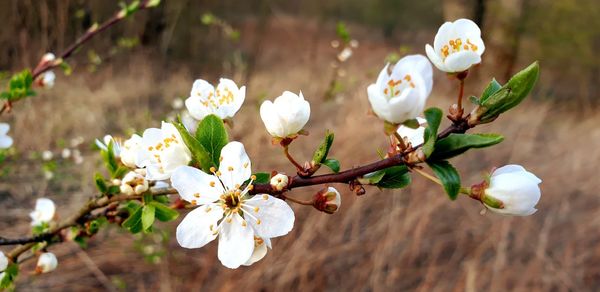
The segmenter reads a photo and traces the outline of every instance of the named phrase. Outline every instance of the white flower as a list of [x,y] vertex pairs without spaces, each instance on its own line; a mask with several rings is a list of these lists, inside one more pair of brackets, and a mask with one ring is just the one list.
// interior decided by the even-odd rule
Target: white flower
[[54,218],[55,212],[55,205],[53,201],[49,199],[45,198],[37,198],[35,209],[30,214],[32,221],[30,225],[35,226],[41,225],[42,223],[46,223],[50,222]]
[[64,148],[61,152],[61,156],[63,159],[67,159],[71,157],[71,150],[68,148]]
[[484,43],[481,37],[481,32],[478,26],[472,21],[468,19],[459,19],[454,22],[445,22],[439,29],[434,40],[434,46],[427,44],[425,48],[427,55],[431,61],[439,70],[450,73],[467,71],[473,65],[481,63],[481,56],[485,49]]
[[201,120],[208,115],[214,114],[222,119],[232,118],[240,108],[244,101],[245,97],[245,85],[238,89],[237,85],[231,79],[221,78],[216,90],[211,84],[204,80],[199,79],[194,82],[189,98],[186,99],[185,104],[191,115],[197,120]]
[[114,138],[110,135],[105,135],[102,141],[101,141],[97,139],[95,141],[96,146],[100,149],[104,151],[108,151],[108,146],[112,141],[112,147],[113,153],[116,158],[119,158],[121,154],[121,145],[120,140]]
[[386,65],[380,73],[375,84],[371,84],[368,88],[368,97],[373,110],[378,117],[388,122],[395,124],[400,124],[421,114],[425,106],[426,101],[431,91],[433,82],[432,75],[432,68],[427,58],[421,55],[408,55],[397,62],[391,69],[391,74],[388,73],[390,65]]
[[184,101],[180,98],[175,98],[171,103],[172,108],[176,110],[182,109],[184,105]]
[[280,138],[284,138],[295,135],[303,128],[309,119],[310,115],[310,104],[304,98],[301,91],[298,95],[288,91],[284,91],[282,95],[278,97],[272,102],[268,100],[264,101],[260,108],[260,112],[261,118],[267,130],[273,137]]
[[121,162],[126,166],[130,168],[136,168],[136,160],[138,156],[138,152],[140,152],[142,145],[142,137],[134,133],[129,139],[124,142],[120,150],[120,154]]
[[[238,142],[230,142],[222,149],[219,170],[211,169],[214,175],[207,174],[195,168],[184,166],[180,167],[172,174],[171,181],[173,186],[183,199],[199,206],[188,214],[177,228],[176,237],[181,246],[187,248],[200,248],[219,236],[218,258],[225,267],[236,268],[250,260],[255,250],[255,236],[265,239],[286,235],[292,229],[295,217],[293,211],[284,201],[266,194],[249,195],[255,177],[251,175],[251,163],[242,144]],[[248,179],[252,179],[244,188],[243,185]]]
[[52,159],[53,159],[54,154],[49,150],[46,150],[42,152],[42,158],[44,161],[48,161]]
[[313,199],[313,206],[318,210],[331,214],[335,213],[339,208],[341,204],[341,195],[334,187],[329,187],[322,190],[315,195]]
[[123,178],[120,183],[120,192],[128,195],[132,195],[136,194],[139,195],[145,192],[149,189],[149,183],[142,174],[146,171],[142,170],[131,171],[126,174]]
[[5,273],[3,272],[7,269],[8,265],[8,259],[4,254],[4,253],[0,251],[0,283],[4,277]]
[[43,61],[41,62],[51,62],[55,60],[56,58],[54,54],[52,53],[48,53],[44,54],[41,60]]
[[168,179],[176,168],[180,166],[187,165],[191,160],[191,155],[190,151],[184,143],[178,131],[172,123],[163,122],[161,128],[150,128],[145,130],[142,137],[142,146],[138,154],[136,162],[138,167],[146,167],[147,171],[146,179],[151,180],[161,180]]
[[337,56],[337,57],[340,62],[344,62],[349,59],[352,55],[352,49],[349,47],[345,47]]
[[54,86],[56,77],[54,72],[52,71],[48,71],[44,73],[43,74],[40,80],[40,85],[45,88],[51,88]]
[[417,120],[419,124],[419,127],[415,129],[402,125],[398,128],[397,132],[401,137],[406,138],[410,142],[412,146],[416,146],[420,145],[424,143],[424,136],[425,128],[427,121],[423,118],[417,116]]
[[[537,176],[527,171],[521,165],[507,165],[497,169],[491,174],[489,185],[485,190],[482,200],[486,207],[494,212],[506,215],[525,216],[533,214],[538,210],[535,207],[541,196],[541,192],[538,185],[542,182]],[[500,203],[500,208],[489,207],[490,201]]]
[[263,238],[265,239],[255,236],[254,237],[254,250],[251,257],[242,265],[249,266],[262,259],[267,254],[268,248],[272,248],[271,242],[269,238]]
[[270,179],[270,184],[274,190],[281,191],[285,188],[287,187],[289,180],[288,176],[284,174],[278,173],[280,174],[277,174]]
[[0,149],[5,149],[11,147],[13,143],[13,139],[9,136],[7,135],[9,130],[10,130],[10,125],[6,123],[0,123]]
[[57,267],[58,263],[56,256],[52,253],[48,252],[44,253],[43,253],[39,256],[38,261],[36,267],[36,272],[39,273],[46,273],[54,271]]

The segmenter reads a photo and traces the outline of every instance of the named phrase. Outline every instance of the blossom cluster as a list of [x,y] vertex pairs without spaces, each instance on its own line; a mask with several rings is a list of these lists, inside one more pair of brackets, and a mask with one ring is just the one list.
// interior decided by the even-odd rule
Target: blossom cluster
[[[149,128],[122,141],[109,135],[95,143],[105,156],[111,176],[107,183],[102,177],[96,179],[97,186],[104,196],[118,194],[139,201],[142,205],[129,210],[129,218],[122,225],[132,231],[151,228],[154,217],[171,220],[177,217],[167,215],[169,208],[152,200],[152,187],[174,188],[180,199],[172,206],[192,209],[179,224],[176,231],[177,242],[184,248],[201,248],[218,238],[218,258],[225,267],[232,268],[253,264],[262,259],[272,246],[272,239],[286,235],[293,230],[295,219],[294,211],[287,202],[311,205],[320,211],[330,214],[337,212],[341,205],[341,194],[336,188],[327,185],[307,202],[293,199],[283,194],[293,188],[294,178],[283,173],[273,172],[260,179],[261,191],[255,189],[260,177],[252,171],[252,162],[243,143],[229,140],[224,124],[230,124],[246,100],[246,87],[237,85],[233,80],[221,78],[216,86],[201,78],[193,83],[189,96],[183,103],[187,112],[179,120],[162,122],[159,128]],[[441,25],[433,44],[425,47],[426,55],[416,54],[405,56],[394,64],[386,64],[373,83],[365,89],[373,113],[381,120],[392,142],[386,158],[401,157],[404,164],[382,169],[346,181],[358,195],[363,185],[373,185],[384,188],[401,188],[409,183],[409,171],[422,172],[416,164],[426,162],[438,177],[431,180],[443,185],[452,200],[460,192],[479,201],[489,210],[504,215],[526,216],[534,213],[541,195],[539,178],[518,165],[508,165],[494,170],[479,183],[469,189],[461,187],[459,175],[447,160],[471,148],[487,147],[502,141],[502,137],[481,135],[468,137],[463,134],[438,138],[437,132],[442,114],[441,110],[433,108],[424,110],[433,88],[433,66],[446,73],[463,78],[470,69],[482,61],[481,57],[485,49],[480,30],[475,23],[465,18]],[[302,134],[306,134],[305,128],[311,116],[311,103],[301,92],[284,91],[280,96],[262,102],[259,113],[265,128],[274,143],[283,146],[285,155],[296,167],[301,178],[312,176],[323,164],[339,172],[339,162],[326,159],[333,140],[332,133],[315,153],[313,161],[300,165],[288,153],[288,146]],[[483,123],[488,121],[480,118],[487,113],[486,119],[494,119],[509,107],[494,109],[498,102],[510,94],[489,98],[496,92],[505,92],[502,86],[493,81],[479,100],[472,116],[464,117],[463,122]],[[33,228],[39,232],[46,232],[56,225],[56,206],[50,199],[40,198],[30,215]],[[54,271],[58,262],[54,253],[44,252],[39,255],[36,273]],[[6,134],[11,127],[0,122],[0,148],[11,147],[13,140]],[[44,86],[52,86],[55,77],[49,72],[37,82]],[[0,281],[9,263],[4,254],[0,252]],[[509,101],[512,107],[524,97],[518,96]],[[54,62],[54,55],[46,55],[42,62]],[[508,92],[520,92],[509,87]],[[462,118],[462,108],[458,118]]]

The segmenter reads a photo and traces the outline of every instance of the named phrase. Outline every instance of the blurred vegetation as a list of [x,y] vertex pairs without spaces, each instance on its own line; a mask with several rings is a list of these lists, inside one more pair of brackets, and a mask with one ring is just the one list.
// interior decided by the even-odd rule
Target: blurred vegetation
[[[273,17],[289,15],[305,18],[308,24],[316,22],[321,31],[335,31],[335,24],[340,21],[353,25],[359,25],[372,32],[370,37],[384,40],[397,47],[414,42],[421,34],[432,36],[443,20],[468,17],[480,22],[488,48],[484,62],[492,61],[503,76],[509,76],[521,65],[533,59],[542,60],[542,83],[536,95],[555,100],[576,101],[576,105],[584,107],[599,101],[594,87],[600,80],[600,59],[594,55],[600,48],[600,6],[596,0],[559,0],[555,1],[533,0],[430,0],[416,1],[382,0],[367,1],[357,0],[306,1],[264,0],[237,1],[233,0],[215,1],[170,0],[153,9],[111,29],[82,50],[79,55],[80,63],[92,72],[103,62],[110,60],[118,63],[129,55],[118,53],[124,50],[140,50],[167,64],[185,63],[195,73],[215,73],[232,74],[233,68],[243,67],[247,75],[253,68],[256,55],[260,49],[261,38]],[[118,6],[118,1],[93,0],[57,1],[3,0],[0,4],[0,17],[5,20],[0,36],[0,71],[13,70],[34,65],[42,54],[48,51],[59,52],[94,23],[108,18]],[[238,40],[245,38],[253,40],[244,42]]]

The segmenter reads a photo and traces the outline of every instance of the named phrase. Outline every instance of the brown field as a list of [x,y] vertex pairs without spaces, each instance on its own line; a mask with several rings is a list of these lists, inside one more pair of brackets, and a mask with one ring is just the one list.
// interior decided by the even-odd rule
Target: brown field
[[[59,268],[53,273],[31,277],[33,260],[24,265],[17,286],[18,291],[42,290],[71,291],[83,290],[200,291],[258,291],[404,291],[594,291],[600,286],[600,198],[596,164],[600,160],[598,116],[550,102],[527,100],[524,105],[473,131],[502,133],[507,139],[495,148],[475,150],[453,161],[461,173],[464,185],[480,182],[482,173],[493,167],[511,163],[521,164],[542,178],[542,198],[535,215],[523,218],[511,218],[483,212],[481,205],[465,197],[450,202],[441,188],[414,174],[411,187],[389,192],[370,187],[364,196],[356,197],[344,186],[337,186],[344,194],[341,210],[331,216],[295,204],[296,224],[291,234],[274,240],[274,247],[264,259],[253,266],[232,270],[222,267],[216,256],[216,242],[196,251],[180,248],[172,236],[164,245],[157,239],[145,239],[167,252],[158,263],[147,262],[135,243],[137,238],[112,226],[93,238],[88,249],[82,250],[70,242],[50,248],[59,256]],[[332,153],[346,168],[377,160],[377,148],[385,148],[386,138],[382,135],[380,122],[368,113],[366,88],[375,78],[386,56],[396,48],[361,28],[354,29],[361,45],[345,67],[344,88],[339,97],[329,103],[321,100],[331,75],[330,63],[335,54],[328,43],[335,35],[330,31],[318,32],[317,26],[278,15],[267,31],[254,69],[246,83],[248,90],[246,104],[237,115],[230,137],[245,144],[255,171],[293,171],[265,131],[259,117],[258,106],[263,97],[273,98],[285,90],[302,91],[312,104],[312,114],[308,126],[311,135],[294,143],[291,148],[297,158],[309,158],[325,129],[331,129],[337,134]],[[57,140],[84,136],[87,145],[107,132],[124,136],[128,131],[157,126],[171,109],[170,104],[175,96],[186,97],[194,78],[217,79],[221,72],[208,72],[179,63],[164,64],[153,62],[151,54],[137,49],[126,62],[103,64],[97,73],[91,75],[82,68],[71,77],[59,74],[54,88],[17,105],[13,113],[8,116],[16,148],[25,158],[29,152],[50,149],[58,153]],[[62,163],[53,180],[45,181],[38,159],[9,160],[10,172],[0,179],[0,228],[2,236],[15,237],[28,233],[28,213],[36,197],[47,196],[60,203],[57,211],[63,219],[95,192],[92,177],[100,165],[99,155],[85,146],[83,150],[85,161],[82,165]],[[455,95],[455,83],[436,70],[434,89],[428,105],[446,109]],[[467,82],[466,95],[479,94],[495,65],[485,61]],[[410,52],[418,52],[434,36],[428,33],[412,37]],[[315,189],[303,189],[292,192],[297,197],[309,198]],[[161,229],[172,234],[178,222],[161,225]],[[243,75],[225,68],[240,82]],[[250,46],[251,40],[244,40],[241,46]]]

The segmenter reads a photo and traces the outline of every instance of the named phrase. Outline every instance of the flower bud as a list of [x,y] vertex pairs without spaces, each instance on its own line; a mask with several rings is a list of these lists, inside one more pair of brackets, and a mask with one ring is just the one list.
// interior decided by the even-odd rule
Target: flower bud
[[130,171],[122,178],[120,189],[122,193],[129,195],[135,194],[139,195],[145,192],[149,189],[149,185],[148,180],[145,179],[144,175],[139,173],[135,171]]
[[58,263],[56,256],[52,253],[48,252],[47,253],[43,253],[39,256],[37,264],[35,271],[39,274],[42,273],[46,273],[54,271],[57,267]]
[[541,196],[541,192],[538,185],[542,182],[537,176],[527,171],[521,165],[507,165],[493,171],[489,179],[489,183],[485,182],[472,188],[472,196],[478,197],[487,208],[494,212],[505,215],[526,216],[533,214],[538,210],[534,207],[539,201]]
[[124,142],[120,152],[121,162],[126,166],[130,168],[136,168],[136,160],[139,151],[141,147],[142,137],[134,133],[129,139]]
[[0,251],[0,282],[3,278],[4,274],[4,272],[8,266],[9,260],[8,262],[8,258],[4,255],[4,253]]
[[277,174],[271,178],[270,183],[272,188],[277,191],[281,191],[286,188],[289,182],[289,179],[287,175],[279,173],[280,174]]
[[31,225],[36,226],[50,222],[54,218],[55,214],[55,205],[52,200],[45,198],[39,198],[36,202],[35,210],[30,213],[30,216],[32,220]]
[[268,100],[264,101],[260,108],[260,116],[266,128],[270,135],[276,138],[280,138],[295,137],[302,129],[308,121],[310,116],[310,106],[309,102],[305,100],[301,92],[297,95],[286,90],[282,95],[278,97],[272,102]]
[[56,74],[52,71],[49,71],[44,73],[43,74],[39,80],[39,84],[44,88],[46,88],[48,89],[53,87],[55,83]]
[[8,132],[10,129],[10,125],[6,123],[0,123],[0,149],[5,149],[11,147],[13,143],[13,139],[9,136],[8,137]]
[[323,189],[317,193],[314,197],[313,202],[313,206],[318,210],[331,214],[335,213],[339,208],[341,204],[341,197],[339,192],[335,188],[331,187],[326,187],[328,188]]

